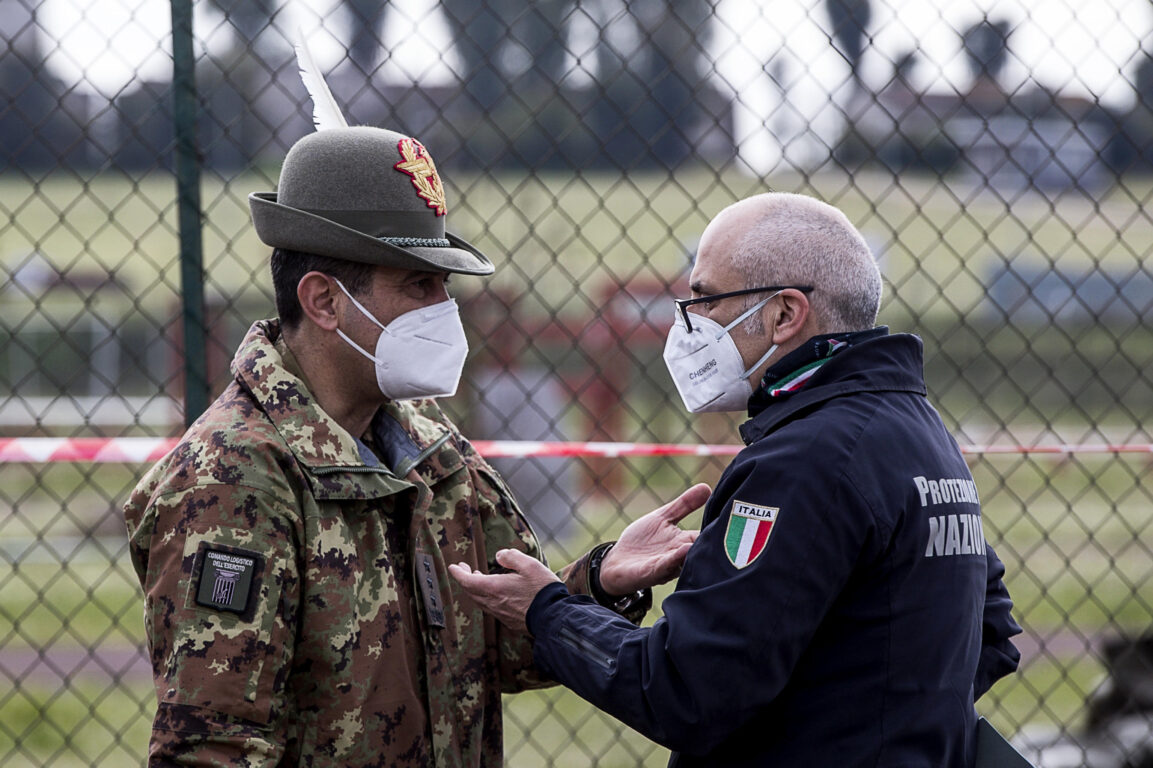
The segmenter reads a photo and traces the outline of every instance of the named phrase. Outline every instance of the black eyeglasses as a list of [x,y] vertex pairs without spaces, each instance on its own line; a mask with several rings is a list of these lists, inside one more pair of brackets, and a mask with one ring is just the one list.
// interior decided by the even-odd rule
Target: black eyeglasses
[[675,306],[684,322],[687,331],[692,332],[692,327],[690,319],[689,307],[696,304],[709,303],[728,298],[762,292],[778,292],[788,289],[800,291],[807,294],[815,289],[811,286],[804,286],[787,285],[783,286],[770,286],[744,289],[735,291],[689,299],[674,299]]

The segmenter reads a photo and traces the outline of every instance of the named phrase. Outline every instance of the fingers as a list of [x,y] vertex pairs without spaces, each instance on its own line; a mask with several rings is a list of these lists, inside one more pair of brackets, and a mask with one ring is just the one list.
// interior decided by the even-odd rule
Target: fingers
[[676,523],[705,504],[711,493],[710,485],[700,483],[689,488],[668,504],[658,510],[666,520]]
[[647,586],[654,586],[665,583],[679,576],[692,543],[687,542],[665,553],[659,558],[654,561]]
[[501,566],[517,573],[521,573],[535,565],[541,565],[539,561],[518,550],[512,549],[504,549],[498,551],[495,556],[496,562]]
[[447,570],[453,578],[470,592],[483,583],[484,574],[478,571],[474,572],[467,563],[460,562],[448,565]]
[[[498,565],[513,573],[520,575],[529,575],[535,566],[547,572],[548,568],[537,560],[524,553],[514,549],[506,549],[497,551],[495,558]],[[487,581],[500,574],[487,574],[479,570],[473,570],[467,563],[461,562],[448,565],[448,572],[463,586],[470,592],[485,589]]]
[[459,583],[461,587],[475,599],[487,606],[489,600],[500,594],[500,580],[502,575],[485,573],[480,570],[474,570],[466,563],[461,562],[448,565],[447,569],[451,576]]
[[692,542],[686,542],[667,554],[664,562],[663,569],[668,575],[669,579],[678,576],[692,546]]

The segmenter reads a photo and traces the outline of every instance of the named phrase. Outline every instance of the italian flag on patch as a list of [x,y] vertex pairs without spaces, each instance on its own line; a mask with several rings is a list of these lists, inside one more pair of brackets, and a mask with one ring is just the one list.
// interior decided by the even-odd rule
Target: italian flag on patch
[[761,554],[765,547],[779,512],[778,508],[750,504],[734,499],[732,506],[725,538],[726,553],[731,562],[739,569],[748,566]]

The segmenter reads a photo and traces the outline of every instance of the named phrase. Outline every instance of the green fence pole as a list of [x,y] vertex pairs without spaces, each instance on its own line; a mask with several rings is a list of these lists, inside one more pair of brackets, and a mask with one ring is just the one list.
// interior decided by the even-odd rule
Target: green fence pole
[[206,343],[200,188],[200,167],[196,142],[198,111],[193,44],[193,17],[191,0],[171,0],[173,65],[174,130],[181,274],[183,335],[185,371],[184,413],[186,426],[190,424],[207,408],[209,391],[207,378]]

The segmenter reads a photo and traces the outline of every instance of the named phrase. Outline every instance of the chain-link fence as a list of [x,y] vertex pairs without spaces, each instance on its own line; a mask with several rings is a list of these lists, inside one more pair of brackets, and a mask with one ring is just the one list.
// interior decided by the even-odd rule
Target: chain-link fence
[[[930,395],[968,455],[984,501],[985,532],[1006,564],[1022,636],[1023,666],[977,707],[1043,766],[1150,766],[1153,503],[1149,450],[1153,401],[1153,219],[1145,211],[1153,191],[1153,6],[1143,0],[563,0],[232,1],[147,3],[142,0],[0,0],[0,436],[0,724],[0,761],[6,766],[120,765],[143,761],[154,702],[144,642],[140,591],[128,560],[120,505],[146,466],[143,461],[48,460],[68,440],[173,437],[223,384],[236,343],[253,320],[273,314],[267,255],[248,222],[247,193],[273,190],[283,152],[313,126],[292,46],[304,34],[350,120],[418,135],[434,155],[449,190],[449,226],[498,262],[495,277],[453,282],[472,336],[464,387],[447,405],[468,435],[482,439],[734,444],[733,417],[686,418],[659,357],[675,294],[683,294],[697,235],[725,204],[768,188],[813,194],[843,209],[871,242],[887,284],[881,322],[923,336]],[[558,565],[697,480],[716,481],[725,458],[591,457],[499,460]],[[506,698],[506,758],[511,765],[663,765],[667,752],[556,689]]]

